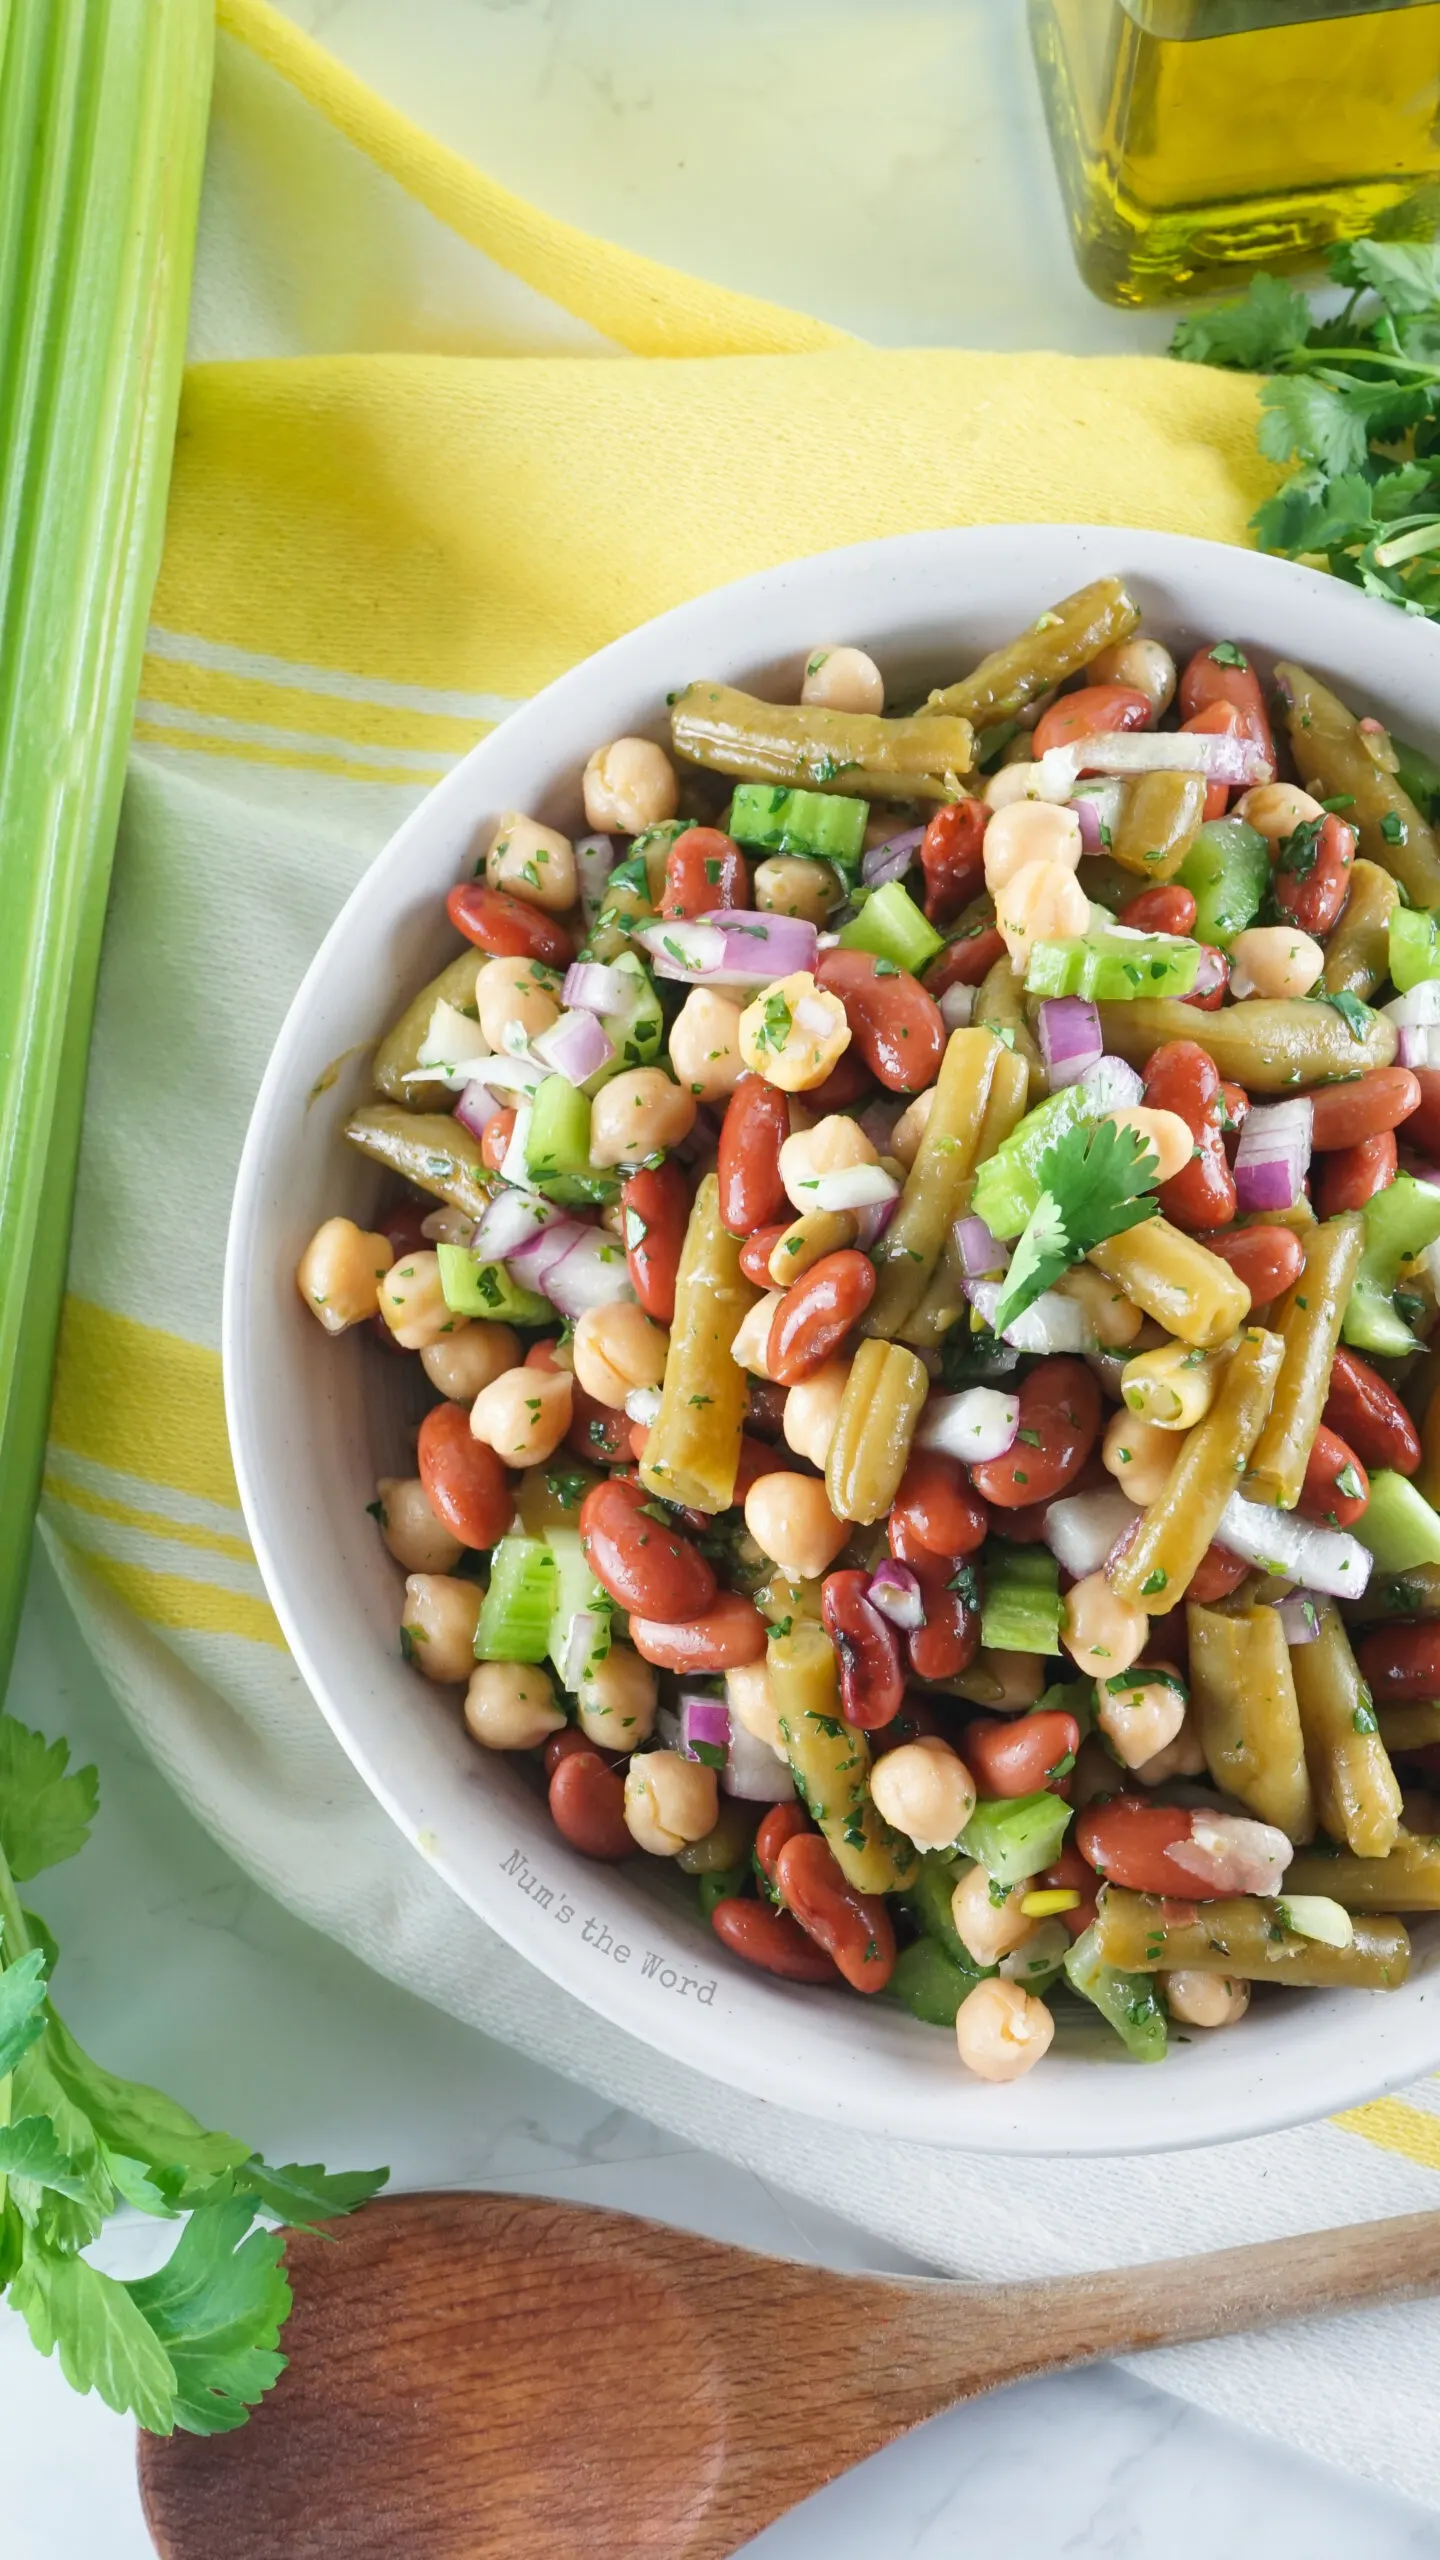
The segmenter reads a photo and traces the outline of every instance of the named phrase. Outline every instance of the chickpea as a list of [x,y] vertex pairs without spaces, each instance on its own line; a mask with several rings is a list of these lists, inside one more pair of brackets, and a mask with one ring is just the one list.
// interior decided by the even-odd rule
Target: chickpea
[[553,1026],[560,1016],[558,975],[529,957],[490,958],[479,970],[475,989],[481,1029],[493,1052],[503,1053],[505,1030],[516,1023],[529,1040]]
[[810,1129],[790,1135],[780,1148],[779,1167],[784,1190],[798,1215],[816,1208],[815,1187],[822,1174],[875,1163],[878,1155],[872,1142],[854,1118],[834,1113],[822,1119]]
[[851,1362],[836,1358],[813,1376],[787,1391],[782,1424],[784,1438],[791,1449],[817,1466],[824,1467],[850,1374]]
[[730,1096],[744,1069],[739,1044],[741,1009],[731,998],[707,988],[693,988],[669,1032],[669,1056],[678,1084],[698,1102],[713,1102]]
[[578,1319],[571,1344],[575,1377],[586,1392],[612,1410],[623,1410],[628,1395],[640,1388],[658,1388],[663,1382],[669,1345],[668,1329],[649,1318],[637,1304],[626,1301],[585,1311]]
[[872,1766],[871,1798],[880,1815],[924,1852],[951,1848],[968,1822],[976,1804],[976,1789],[970,1773],[954,1750],[942,1738],[926,1736],[885,1754]]
[[1141,1353],[1126,1363],[1121,1375],[1121,1394],[1128,1412],[1170,1433],[1187,1431],[1206,1416],[1215,1398],[1220,1376],[1220,1364],[1192,1347],[1174,1341]]
[[747,1314],[735,1335],[731,1347],[731,1355],[738,1365],[760,1379],[769,1379],[768,1344],[774,1313],[783,1300],[784,1292],[774,1289],[766,1293]]
[[984,868],[986,884],[993,896],[1022,869],[1035,862],[1053,863],[1074,874],[1084,847],[1078,814],[1068,805],[1016,799],[992,816],[984,835]]
[[1102,1462],[1131,1500],[1143,1508],[1159,1500],[1183,1448],[1184,1436],[1122,1410],[1110,1417],[1102,1445]]
[[1095,1572],[1074,1583],[1064,1602],[1063,1642],[1079,1669],[1096,1679],[1129,1669],[1144,1648],[1149,1632],[1149,1618],[1138,1606],[1119,1599],[1101,1572]]
[[767,1744],[783,1762],[787,1758],[780,1732],[778,1714],[768,1665],[763,1660],[750,1665],[732,1668],[725,1673],[726,1701],[732,1715],[749,1734]]
[[996,898],[996,921],[1013,965],[1023,968],[1034,942],[1078,937],[1089,927],[1089,902],[1073,871],[1054,861],[1033,861],[1022,866],[1008,878]]
[[932,1086],[919,1094],[906,1106],[891,1132],[890,1146],[892,1155],[907,1173],[913,1165],[933,1109],[937,1087]]
[[822,928],[839,895],[839,884],[830,865],[798,856],[777,856],[765,859],[753,873],[756,911],[799,917]]
[[824,1081],[850,1044],[851,1034],[841,998],[818,988],[810,972],[797,972],[762,991],[740,1016],[740,1045],[745,1064],[779,1090],[792,1093],[808,1091]]
[[1249,788],[1235,804],[1234,813],[1273,844],[1280,842],[1303,824],[1322,822],[1326,813],[1319,801],[1295,785],[1277,782]]
[[1144,1323],[1142,1312],[1117,1285],[1091,1266],[1083,1263],[1073,1266],[1050,1285],[1082,1306],[1095,1338],[1102,1348],[1122,1349],[1133,1341]]
[[406,1579],[401,1623],[410,1659],[428,1679],[449,1686],[466,1681],[474,1667],[474,1638],[483,1596],[480,1587],[471,1580],[418,1572]]
[[956,2015],[956,2037],[960,2059],[975,2076],[991,2082],[1008,2082],[1025,2075],[1046,2053],[1054,2037],[1054,2019],[1046,2004],[1014,1982],[994,1979],[979,1982],[960,2005]]
[[850,1536],[850,1524],[835,1517],[820,1480],[785,1470],[756,1478],[745,1497],[744,1511],[746,1526],[759,1547],[791,1578],[804,1581],[822,1575]]
[[807,659],[800,697],[801,704],[814,704],[845,712],[879,714],[884,708],[884,681],[878,668],[868,654],[856,647],[845,645],[818,648]]
[[625,1779],[624,1810],[626,1823],[638,1846],[658,1856],[673,1856],[689,1842],[701,1839],[714,1828],[719,1812],[716,1770],[668,1750],[641,1753],[631,1760]]
[[515,810],[503,812],[486,856],[485,875],[489,887],[506,892],[528,904],[550,912],[562,913],[574,905],[579,891],[573,848],[569,838]]
[[586,824],[592,830],[636,835],[675,816],[678,806],[678,783],[668,756],[660,746],[645,738],[623,737],[592,753],[582,778]]
[[1020,1906],[1029,1885],[1027,1880],[1005,1887],[993,1883],[983,1866],[973,1865],[957,1883],[951,1897],[951,1918],[958,1936],[978,1966],[994,1965],[1000,1957],[1025,1944],[1034,1934],[1040,1923],[1023,1912]]
[[1174,698],[1177,680],[1175,662],[1169,651],[1157,641],[1139,635],[1104,649],[1089,665],[1085,682],[1119,684],[1144,693],[1151,704],[1152,718],[1158,720]]
[[615,1641],[605,1655],[586,1670],[577,1690],[577,1723],[588,1740],[627,1753],[649,1738],[654,1726],[657,1700],[657,1673],[628,1645]]
[[531,1750],[565,1725],[566,1717],[557,1704],[553,1683],[540,1665],[494,1661],[477,1664],[469,1679],[463,1710],[466,1727],[474,1740],[493,1751]]
[[1194,1777],[1205,1772],[1207,1765],[1193,1718],[1188,1709],[1174,1737],[1150,1759],[1142,1763],[1134,1772],[1139,1783],[1147,1788],[1156,1787],[1175,1777]]
[[1189,1126],[1179,1114],[1168,1110],[1141,1106],[1111,1111],[1103,1116],[1118,1129],[1131,1129],[1142,1143],[1157,1159],[1158,1169],[1155,1179],[1160,1184],[1168,1182],[1188,1165],[1197,1151],[1196,1142]]
[[1246,2014],[1250,1998],[1250,1986],[1247,1982],[1199,1970],[1183,1969],[1158,1974],[1157,1979],[1172,2020],[1210,2030],[1231,2026]]
[[420,1358],[426,1375],[434,1386],[450,1400],[470,1404],[497,1377],[519,1365],[522,1357],[518,1338],[510,1326],[488,1321],[469,1321],[463,1331],[422,1347]]
[[508,1467],[522,1468],[542,1463],[554,1453],[570,1427],[573,1411],[573,1379],[568,1373],[521,1365],[500,1375],[482,1390],[471,1409],[470,1426],[474,1438],[489,1445]]
[[1325,955],[1320,943],[1291,925],[1250,927],[1235,936],[1231,945],[1231,993],[1237,998],[1293,999],[1307,995],[1323,974]]
[[1147,1667],[1138,1670],[1121,1686],[1115,1685],[1125,1674],[1096,1682],[1096,1719],[1126,1769],[1143,1768],[1174,1741],[1185,1721],[1187,1700],[1185,1686],[1176,1674]]
[[444,1300],[438,1256],[433,1250],[419,1250],[405,1255],[385,1272],[379,1284],[379,1310],[396,1341],[406,1349],[421,1350],[447,1336],[458,1335],[468,1325],[467,1317],[452,1312]]
[[388,1237],[362,1229],[347,1218],[334,1217],[325,1221],[315,1232],[301,1257],[296,1274],[298,1288],[307,1306],[327,1332],[335,1336],[376,1313],[380,1282],[394,1261]]
[[407,1572],[446,1575],[458,1561],[464,1549],[436,1516],[420,1479],[382,1478],[377,1481],[378,1519],[383,1541],[391,1554]]
[[674,1148],[689,1134],[696,1117],[696,1099],[658,1067],[628,1069],[603,1086],[592,1104],[590,1147],[592,1164],[602,1167],[640,1163],[649,1155]]
[[1012,739],[1002,755],[1001,762],[984,783],[982,795],[988,807],[994,810],[1011,807],[1022,801],[1041,799],[1039,762],[1035,761],[1029,739],[1022,735]]

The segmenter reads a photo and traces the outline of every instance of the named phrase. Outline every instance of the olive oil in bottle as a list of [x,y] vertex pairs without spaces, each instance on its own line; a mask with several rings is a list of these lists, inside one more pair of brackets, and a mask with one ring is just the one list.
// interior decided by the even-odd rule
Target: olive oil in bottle
[[1429,235],[1440,218],[1440,0],[1029,0],[1031,31],[1077,262],[1090,289],[1115,304],[1142,304],[1244,283],[1236,268],[1311,263],[1328,242],[1380,230],[1395,236]]

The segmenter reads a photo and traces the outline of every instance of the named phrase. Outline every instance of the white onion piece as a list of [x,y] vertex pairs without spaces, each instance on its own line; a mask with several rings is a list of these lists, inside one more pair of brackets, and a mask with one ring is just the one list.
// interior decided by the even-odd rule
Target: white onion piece
[[532,1100],[550,1070],[533,1057],[503,1053],[491,1056],[483,1062],[483,1081],[491,1090]]
[[894,1202],[898,1198],[900,1186],[879,1164],[858,1164],[823,1173],[806,1185],[813,1207],[828,1213],[867,1209]]
[[1403,1025],[1398,1032],[1397,1063],[1407,1069],[1427,1069],[1440,1065],[1440,1024],[1419,1026]]
[[[1080,1302],[1047,1290],[1003,1329],[1002,1338],[1017,1350],[1045,1355],[1084,1352],[1093,1347],[1094,1336]],[[989,1280],[966,1280],[963,1292],[992,1329],[1005,1284]]]
[[1113,1490],[1101,1489],[1052,1501],[1045,1513],[1045,1544],[1064,1569],[1080,1579],[1098,1570],[1143,1514],[1118,1487]]
[[580,1228],[568,1250],[547,1271],[542,1291],[563,1316],[575,1319],[594,1309],[634,1299],[624,1251],[604,1229]]
[[1440,979],[1431,979],[1419,983],[1381,1008],[1382,1013],[1401,1029],[1440,1026]]
[[578,1611],[571,1614],[562,1648],[559,1675],[562,1688],[571,1692],[577,1690],[592,1660],[603,1646],[609,1618],[596,1611]]
[[[582,909],[587,925],[592,924],[603,903],[609,876],[618,858],[619,848],[616,839],[604,834],[589,834],[576,839],[573,847],[578,877]],[[566,1002],[578,1002],[573,998],[567,998]]]
[[979,990],[973,985],[956,984],[946,989],[939,999],[939,1010],[947,1031],[968,1027],[972,1020]]
[[658,1418],[662,1402],[662,1390],[658,1387],[639,1387],[631,1390],[626,1396],[624,1409],[630,1422],[647,1428],[653,1427]]
[[865,1596],[876,1610],[893,1624],[910,1631],[922,1628],[926,1622],[922,1587],[915,1571],[903,1562],[887,1558],[878,1567],[869,1582]]
[[475,1249],[482,1259],[503,1262],[545,1228],[553,1226],[561,1215],[555,1205],[529,1189],[509,1187],[494,1197],[480,1219],[475,1236]]
[[519,1103],[509,1143],[500,1168],[503,1179],[508,1183],[524,1188],[529,1183],[528,1140],[533,1113],[532,1103],[528,1099]]
[[938,1450],[968,1462],[1002,1457],[1013,1445],[1019,1425],[1019,1397],[992,1388],[974,1387],[953,1395],[928,1399],[915,1435],[915,1446]]
[[1274,1894],[1294,1853],[1293,1844],[1280,1828],[1243,1816],[1197,1810],[1192,1816],[1191,1838],[1170,1845],[1166,1851],[1170,1861],[1194,1877],[1207,1897]]
[[1358,1597],[1367,1587],[1373,1563],[1369,1551],[1353,1536],[1250,1501],[1238,1494],[1230,1495],[1215,1533],[1216,1541],[1244,1559],[1275,1575],[1292,1575],[1307,1589],[1338,1597]]
[[724,937],[715,927],[698,923],[675,921],[643,926],[634,935],[650,953],[656,975],[671,979],[690,982],[712,978],[725,959]]
[[615,1057],[614,1045],[594,1012],[579,1009],[563,1012],[555,1023],[533,1038],[533,1053],[548,1069],[578,1089]]
[[1174,771],[1202,773],[1208,781],[1234,787],[1270,782],[1274,768],[1258,744],[1248,738],[1198,732],[1160,732],[1148,731],[1084,737],[1048,751],[1039,759],[1042,796],[1068,798],[1081,772],[1118,776]]
[[1139,1073],[1124,1060],[1106,1053],[1087,1069],[1079,1081],[1097,1117],[1118,1109],[1131,1109],[1142,1102],[1144,1093],[1143,1080]]
[[561,988],[561,1001],[564,1006],[600,1015],[617,1013],[623,1006],[637,984],[633,975],[608,964],[590,961],[572,963],[567,970]]
[[416,1052],[417,1068],[406,1074],[405,1082],[441,1081],[460,1086],[471,1079],[459,1069],[489,1055],[489,1043],[479,1023],[445,1000],[438,1000],[433,1008],[429,1027]]
[[721,1791],[741,1801],[768,1803],[788,1802],[795,1797],[794,1783],[788,1763],[771,1745],[748,1731],[737,1715],[731,1713],[729,1746],[724,1768],[718,1773]]

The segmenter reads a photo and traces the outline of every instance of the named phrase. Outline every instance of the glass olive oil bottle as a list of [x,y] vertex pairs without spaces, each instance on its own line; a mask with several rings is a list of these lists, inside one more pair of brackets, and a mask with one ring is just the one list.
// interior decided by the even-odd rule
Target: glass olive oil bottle
[[1112,303],[1141,304],[1240,284],[1236,266],[1305,264],[1332,240],[1381,231],[1394,236],[1427,235],[1440,219],[1440,0],[1145,0],[1029,0],[1031,30],[1078,266],[1093,292]]

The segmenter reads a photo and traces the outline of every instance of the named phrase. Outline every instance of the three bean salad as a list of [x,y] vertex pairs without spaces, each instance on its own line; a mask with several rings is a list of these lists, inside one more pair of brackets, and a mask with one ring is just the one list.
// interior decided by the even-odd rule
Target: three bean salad
[[584,835],[508,810],[446,906],[461,948],[383,1037],[346,1138],[391,1178],[372,1231],[328,1217],[299,1263],[301,1297],[328,1333],[360,1327],[429,1382],[412,1472],[377,1484],[376,1532],[397,1565],[398,1644],[485,1750],[523,1755],[564,1839],[589,1858],[674,1861],[728,1955],[785,1981],[890,1998],[954,2038],[980,2079],[1014,2080],[1044,2056],[1066,1999],[1090,2002],[1136,2060],[1239,2020],[1256,1985],[1398,1987],[1411,1957],[1404,1915],[1440,1907],[1440,1431],[1440,889],[1440,772],[1297,664],[1257,662],[1244,639],[1208,639],[1179,670],[1116,578],[1067,597],[963,678],[897,709],[863,649],[817,646],[792,704],[695,681],[668,698],[668,747],[640,735],[600,744],[583,772]]

